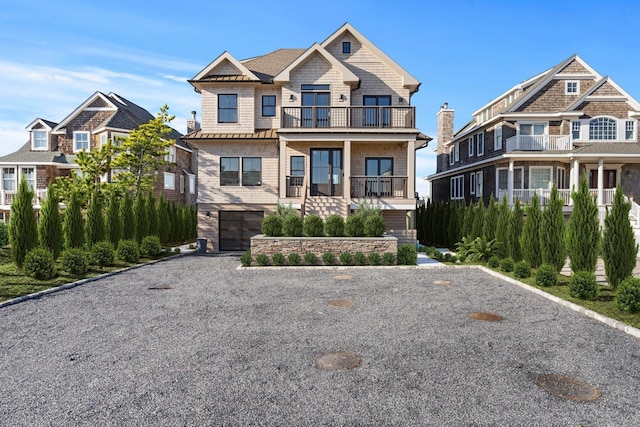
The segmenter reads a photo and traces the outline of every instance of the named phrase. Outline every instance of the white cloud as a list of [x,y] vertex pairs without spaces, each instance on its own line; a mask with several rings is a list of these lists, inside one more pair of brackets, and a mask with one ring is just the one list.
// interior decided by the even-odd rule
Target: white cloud
[[170,74],[158,74],[162,77],[166,79],[181,83],[188,82],[186,81],[190,79],[186,77],[177,76]]

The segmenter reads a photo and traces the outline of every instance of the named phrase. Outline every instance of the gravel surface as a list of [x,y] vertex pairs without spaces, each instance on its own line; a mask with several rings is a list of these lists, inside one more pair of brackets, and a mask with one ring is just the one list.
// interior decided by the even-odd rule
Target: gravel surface
[[[640,426],[640,340],[477,270],[443,268],[258,269],[240,270],[238,257],[186,256],[144,267],[0,309],[0,424],[8,426],[126,425],[289,425],[293,426],[346,425],[489,425]],[[559,399],[536,384],[539,375],[560,374],[586,381],[600,390],[603,397],[590,403]],[[318,368],[313,361],[324,353],[350,351],[363,358],[359,368],[331,372]],[[469,312],[488,311],[504,317],[500,322],[471,320]],[[357,303],[354,307],[334,307],[327,302],[343,298]]]

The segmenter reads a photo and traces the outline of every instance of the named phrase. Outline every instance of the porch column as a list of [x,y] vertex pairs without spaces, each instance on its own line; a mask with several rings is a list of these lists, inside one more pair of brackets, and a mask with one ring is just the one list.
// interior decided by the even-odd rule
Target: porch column
[[344,172],[343,185],[344,185],[343,192],[345,198],[349,206],[351,202],[351,140],[344,140],[344,157],[343,174]]
[[513,192],[514,190],[514,160],[510,160],[509,162],[508,175],[507,192],[508,202],[511,206],[514,202]]
[[279,198],[282,199],[286,198],[287,191],[286,176],[286,141],[280,138],[279,143]]
[[407,186],[407,190],[406,199],[415,199],[415,140],[409,140],[407,144]]
[[604,186],[604,161],[603,159],[599,159],[598,166],[598,170],[597,193],[597,202],[598,206],[602,206],[604,203],[603,184]]
[[[579,180],[579,162],[577,159],[573,159],[571,163],[570,172],[570,182],[569,184],[570,194],[577,189],[578,184]],[[571,196],[569,196],[569,206],[573,206],[573,200]]]

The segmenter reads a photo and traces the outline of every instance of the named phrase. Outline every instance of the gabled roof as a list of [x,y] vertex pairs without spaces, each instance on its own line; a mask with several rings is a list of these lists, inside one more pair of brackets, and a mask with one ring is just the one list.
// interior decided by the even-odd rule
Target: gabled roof
[[301,55],[278,74],[273,79],[274,82],[288,82],[290,79],[290,73],[314,56],[314,54],[318,54],[331,64],[332,68],[336,69],[342,74],[344,83],[354,85],[359,83],[359,78],[318,43],[315,43]]
[[[261,81],[258,77],[230,54],[228,51],[225,51],[215,59],[206,67],[190,80],[188,82],[209,81],[215,81],[219,78],[222,77],[222,78],[231,76],[242,77],[238,80],[255,81]],[[216,74],[215,69],[226,63],[230,63],[239,73],[230,75],[228,74]]]
[[26,142],[21,148],[14,152],[1,157],[0,158],[0,164],[53,164],[61,166],[75,165],[75,155],[65,155],[57,151],[31,151],[30,148],[31,147],[30,142]]
[[79,114],[95,102],[99,100],[103,101],[106,107],[100,107],[114,111],[118,109],[111,100],[106,95],[99,91],[97,91],[85,101],[55,127],[52,131],[55,133],[60,131]]
[[280,73],[295,60],[307,50],[295,48],[294,49],[279,49],[268,54],[243,60],[240,62],[244,65],[260,78],[263,83],[273,83],[273,78]]
[[325,48],[335,41],[339,37],[348,32],[357,40],[388,66],[398,73],[402,77],[404,87],[409,88],[412,92],[416,92],[420,86],[420,82],[394,61],[374,44],[358,31],[350,24],[347,22],[337,30],[324,41],[320,45]]
[[606,76],[600,80],[582,96],[567,108],[567,111],[572,111],[577,109],[582,104],[587,101],[593,100],[597,100],[598,95],[594,95],[597,91],[607,85],[613,86],[611,87],[620,94],[619,97],[631,105],[636,111],[640,111],[640,104],[609,77]]
[[38,124],[38,123],[41,124],[50,131],[54,129],[57,125],[57,123],[47,120],[40,118],[36,118],[35,120],[28,125],[26,127],[27,130],[31,130],[34,126]]

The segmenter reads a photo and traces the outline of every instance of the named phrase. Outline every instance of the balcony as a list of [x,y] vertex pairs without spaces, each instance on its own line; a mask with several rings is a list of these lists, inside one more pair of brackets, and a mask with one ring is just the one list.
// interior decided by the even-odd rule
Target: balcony
[[515,151],[563,151],[572,150],[572,146],[569,135],[520,135],[506,139],[506,152]]
[[367,197],[388,198],[407,198],[407,185],[408,177],[404,176],[351,176],[351,198]]
[[340,107],[328,107],[315,106],[311,107],[282,107],[281,128],[306,129],[333,129],[337,128],[348,129],[412,129],[416,128],[415,115],[415,107],[379,106],[356,107],[352,106]]
[[[0,190],[0,206],[6,209],[10,208],[11,205],[15,198],[17,194],[17,190]],[[35,207],[40,207],[41,203],[46,199],[47,191],[46,189],[37,189],[32,202]]]

